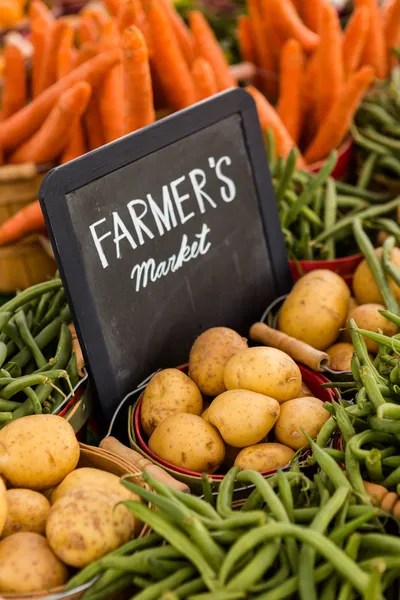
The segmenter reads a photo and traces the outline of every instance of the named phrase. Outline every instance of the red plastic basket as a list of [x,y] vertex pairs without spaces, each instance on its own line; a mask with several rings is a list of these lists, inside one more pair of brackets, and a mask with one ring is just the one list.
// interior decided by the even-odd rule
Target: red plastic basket
[[351,256],[332,260],[301,260],[297,261],[293,260],[289,260],[289,265],[292,277],[294,281],[298,280],[303,275],[318,269],[325,269],[333,271],[342,277],[351,289],[353,276],[356,269],[363,259],[363,255],[360,253]]
[[[354,153],[354,145],[352,137],[348,136],[338,149],[338,156],[337,163],[332,173],[332,177],[336,179],[343,179],[347,177],[350,171],[353,157]],[[315,173],[321,170],[324,165],[326,161],[322,160],[311,164],[307,166],[308,170]]]

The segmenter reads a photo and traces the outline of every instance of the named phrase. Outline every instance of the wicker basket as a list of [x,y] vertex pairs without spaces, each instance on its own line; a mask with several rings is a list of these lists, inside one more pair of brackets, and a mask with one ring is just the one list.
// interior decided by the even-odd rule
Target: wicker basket
[[[130,463],[122,459],[107,451],[82,444],[80,444],[81,453],[78,467],[88,467],[97,468],[111,473],[120,477],[127,474],[131,474],[136,476],[135,482],[139,485],[145,485],[141,475],[141,471]],[[62,587],[57,588],[47,593],[43,592],[39,592],[21,595],[15,594],[2,595],[2,599],[13,600],[29,600],[30,598],[50,600],[60,600],[64,598],[69,598],[74,600],[80,598],[89,586],[91,585],[87,584],[75,590],[64,592]],[[142,528],[138,537],[143,537],[149,534],[151,530],[146,524]]]
[[6,165],[0,166],[0,225],[7,220],[25,206],[38,198],[39,189],[45,173],[39,173],[33,162],[19,165]]

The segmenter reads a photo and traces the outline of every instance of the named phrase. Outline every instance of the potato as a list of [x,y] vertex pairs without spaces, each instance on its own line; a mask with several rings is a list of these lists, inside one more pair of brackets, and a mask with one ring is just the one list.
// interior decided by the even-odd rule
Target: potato
[[[363,304],[353,309],[348,318],[354,319],[359,328],[374,332],[381,328],[384,335],[391,337],[397,333],[397,326],[391,322],[378,312],[386,308],[380,304]],[[365,337],[364,336],[368,351],[374,354],[378,353],[378,343]]]
[[149,441],[149,448],[162,459],[178,467],[197,472],[215,473],[223,461],[225,453],[224,443],[216,429],[209,423],[199,416],[182,413],[168,417],[156,428]]
[[4,475],[13,487],[43,490],[53,487],[62,481],[66,475],[74,469],[79,459],[80,453],[79,445],[72,427],[64,418],[54,415],[45,415],[41,414],[26,417],[10,422],[0,432],[0,473]]
[[302,431],[303,429],[311,438],[315,439],[323,425],[328,419],[330,415],[325,409],[321,400],[313,397],[306,397],[291,400],[281,405],[281,409],[279,417],[274,429],[275,436],[278,441],[294,450],[297,450],[307,445],[307,440]]
[[276,422],[280,412],[280,406],[277,400],[262,394],[246,390],[231,390],[219,395],[211,404],[209,410],[209,422],[217,428],[223,439],[227,444],[234,447],[241,448],[258,443],[265,438]]
[[206,331],[199,336],[194,343],[191,349],[189,359],[189,375],[197,385],[202,393],[208,396],[216,396],[225,391],[224,376],[225,365],[232,356],[243,349],[247,348],[247,341],[232,329],[221,327],[216,327]]
[[[356,300],[360,304],[384,304],[383,298],[373,276],[366,260],[364,259],[358,266],[354,274],[353,281],[353,289]],[[391,262],[395,265],[400,268],[400,249],[394,246],[391,256]],[[390,277],[389,279],[391,288],[397,300],[400,301],[400,289]],[[382,248],[377,248],[375,251],[377,256],[381,258],[382,252]]]
[[122,505],[116,506],[121,499],[120,497],[99,487],[86,487],[82,485],[75,488],[55,502],[50,511],[46,526],[46,536],[51,547],[55,554],[66,564],[78,568],[82,568],[120,546],[133,536],[135,529],[135,517]]
[[3,479],[0,476],[0,538],[1,536],[7,519],[8,511],[8,506],[6,492],[7,494],[7,489]]
[[324,350],[335,342],[346,319],[350,294],[349,288],[340,276],[330,270],[315,270],[305,275],[298,280],[281,308],[279,315],[279,329],[283,332],[310,345],[319,350]]
[[269,396],[283,402],[296,397],[300,390],[302,381],[300,370],[292,358],[285,353],[277,349],[269,347],[253,347],[238,353],[230,359],[225,368],[224,379],[227,390],[244,389]]
[[0,593],[30,594],[34,592],[47,591],[65,584],[68,578],[68,571],[66,567],[54,554],[45,538],[37,533],[27,532],[18,532],[0,541]]
[[8,508],[8,513],[5,525],[2,534],[3,538],[18,532],[31,532],[44,535],[46,522],[50,509],[50,503],[43,495],[38,492],[27,489],[21,489],[15,488],[7,491],[6,496]]
[[350,343],[344,342],[340,342],[333,345],[329,348],[326,351],[330,358],[329,368],[334,371],[351,371],[351,362],[352,356],[354,352],[354,346]]
[[153,376],[146,388],[144,394],[140,413],[141,425],[149,438],[157,426],[168,416],[182,412],[200,415],[203,409],[203,403],[202,396],[198,387],[186,374],[179,370],[170,368],[163,370]]
[[284,445],[277,443],[261,443],[243,449],[237,456],[234,465],[244,469],[249,469],[261,472],[269,471],[286,466],[294,456],[294,451],[290,448]]
[[208,415],[209,411],[209,407],[201,414],[201,418],[202,418],[208,422],[209,422]]
[[302,382],[298,395],[295,397],[301,397],[312,396],[314,395],[308,387],[304,382]]

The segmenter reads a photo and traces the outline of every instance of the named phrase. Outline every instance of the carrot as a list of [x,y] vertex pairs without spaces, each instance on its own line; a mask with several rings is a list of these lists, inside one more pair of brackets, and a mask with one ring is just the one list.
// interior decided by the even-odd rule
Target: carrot
[[193,62],[192,69],[192,74],[196,89],[198,100],[202,100],[216,94],[218,91],[214,73],[209,63],[204,58],[198,58]]
[[259,70],[260,86],[267,97],[271,100],[275,99],[277,92],[277,83],[278,79],[276,66],[271,46],[272,37],[268,33],[268,17],[266,14],[265,7],[261,5],[261,0],[249,0],[248,4],[249,8],[249,16],[251,28],[254,35],[255,57],[255,63]]
[[44,231],[45,229],[45,224],[39,201],[38,200],[23,208],[0,226],[0,245],[6,245],[18,240],[27,234],[37,230]]
[[[256,104],[258,116],[261,128],[263,132],[270,128],[273,132],[275,137],[277,148],[277,154],[285,158],[287,157],[291,150],[295,145],[295,143],[287,131],[278,114],[268,101],[257,89],[252,86],[246,86],[246,91],[251,94]],[[299,152],[297,164],[300,168],[304,163],[304,162]]]
[[251,63],[255,65],[257,61],[256,54],[256,50],[254,37],[254,33],[252,29],[252,24],[248,15],[240,15],[238,21],[238,38],[240,54],[242,61]]
[[110,15],[107,13],[105,8],[103,4],[94,4],[90,3],[85,6],[80,13],[83,16],[92,20],[96,25],[99,30],[101,30],[105,23],[110,19]]
[[81,46],[77,52],[75,60],[75,69],[95,57],[99,54],[99,49],[98,44],[87,43]]
[[337,148],[347,134],[351,121],[365,93],[373,81],[374,75],[374,69],[370,66],[364,66],[357,72],[351,75],[338,100],[331,110],[325,121],[320,126],[311,144],[305,154],[305,159],[309,164],[325,158],[333,149]]
[[229,66],[226,60],[222,50],[213,32],[201,11],[193,11],[189,13],[189,24],[195,40],[197,55],[202,57],[209,62],[214,72],[219,92],[237,85],[229,70]]
[[355,4],[356,8],[364,6],[369,9],[370,18],[369,29],[361,60],[361,65],[369,65],[374,68],[376,77],[380,79],[386,79],[388,72],[388,65],[385,40],[382,19],[381,21],[377,0],[355,0]]
[[300,0],[299,5],[299,12],[302,19],[304,23],[309,29],[315,33],[319,33],[320,23],[322,15],[322,9],[324,4],[324,0]]
[[391,52],[392,48],[400,47],[400,0],[395,0],[387,10],[387,12],[384,16],[384,29],[387,49],[388,51],[388,60],[390,65],[393,66],[396,62],[396,61]]
[[280,90],[279,101],[277,107],[277,111],[290,136],[297,145],[300,135],[302,123],[302,89],[304,77],[304,57],[302,48],[299,42],[294,39],[289,39],[283,47],[281,58],[280,81]]
[[100,112],[98,101],[96,94],[92,94],[87,109],[83,116],[84,129],[85,129],[89,150],[93,150],[105,144],[105,140],[103,128],[102,128]]
[[122,2],[117,15],[117,26],[120,34],[122,34],[125,29],[132,26],[136,24],[137,12],[137,5],[139,4],[141,8],[140,0],[126,0]]
[[73,68],[76,57],[74,46],[74,28],[69,23],[62,34],[57,54],[57,59],[56,74],[57,80],[70,72]]
[[121,4],[121,0],[104,0],[104,3],[106,7],[112,16],[116,16],[118,13]]
[[318,104],[317,109],[317,120],[318,124],[323,122],[340,95],[344,81],[342,53],[342,36],[340,24],[337,12],[333,5],[327,3],[323,6],[320,33],[320,45],[319,50],[321,59],[319,63],[317,78]]
[[183,55],[166,11],[159,2],[153,2],[148,16],[150,25],[153,43],[153,63],[163,87],[164,92],[168,99],[170,106],[176,109],[182,109],[196,102],[196,94],[189,68]]
[[303,127],[301,139],[301,147],[305,146],[306,147],[312,140],[317,130],[317,113],[318,91],[317,81],[320,63],[320,53],[319,48],[317,48],[307,62],[303,79],[302,92],[302,100],[303,122],[307,123],[307,127]]
[[155,122],[155,114],[149,60],[146,43],[143,35],[137,27],[133,26],[124,31],[122,41],[123,55],[122,64],[124,91],[124,116],[123,133],[127,134],[140,128]]
[[388,493],[388,489],[381,485],[369,482],[363,481],[364,486],[366,491],[370,497],[371,501],[374,506],[380,506],[384,498]]
[[314,50],[319,43],[319,36],[304,25],[301,20],[295,9],[289,0],[268,0],[268,5],[272,21],[278,30],[287,38],[295,38],[300,42],[306,52],[310,52]]
[[192,33],[170,1],[171,0],[161,0],[161,1],[168,16],[177,40],[188,65],[191,65],[195,57],[195,44]]
[[39,88],[45,50],[50,34],[51,29],[53,25],[51,21],[46,17],[39,16],[35,16],[35,18],[31,20],[31,42],[33,47],[32,62],[32,95],[35,99],[39,93]]
[[29,104],[4,122],[0,122],[0,146],[5,150],[11,150],[20,145],[35,132],[39,128],[62,93],[78,82],[82,81],[86,81],[94,87],[101,81],[107,71],[119,62],[121,58],[120,49],[116,48],[115,49],[105,52],[91,59],[75,69],[42,93],[39,97],[35,99]]
[[342,45],[342,55],[345,75],[348,76],[359,68],[369,29],[370,23],[370,17],[368,8],[365,6],[361,6],[355,10],[345,30]]
[[95,21],[89,16],[83,15],[79,20],[78,29],[79,43],[82,44],[90,42],[96,42],[99,36],[99,30]]
[[62,155],[60,160],[61,164],[65,164],[65,163],[75,159],[82,155],[86,153],[86,147],[83,128],[81,120],[79,120],[74,126],[70,138],[66,147]]
[[54,18],[50,10],[42,0],[33,0],[29,7],[29,19],[31,22],[37,18],[41,18],[47,20],[50,24],[50,22],[54,22]]
[[38,92],[39,94],[52,85],[56,80],[57,58],[60,41],[67,26],[67,22],[60,20],[54,23],[51,29],[48,41],[45,47],[38,85]]
[[33,162],[37,164],[43,164],[51,161],[58,157],[65,148],[68,142],[74,127],[78,122],[81,116],[86,109],[91,93],[91,86],[86,82],[78,82],[62,94],[39,130],[27,141],[11,154],[9,162],[16,163]]
[[4,120],[24,107],[27,101],[27,81],[25,63],[25,59],[19,47],[13,44],[6,44],[4,51],[4,58],[5,62],[2,101],[2,117]]

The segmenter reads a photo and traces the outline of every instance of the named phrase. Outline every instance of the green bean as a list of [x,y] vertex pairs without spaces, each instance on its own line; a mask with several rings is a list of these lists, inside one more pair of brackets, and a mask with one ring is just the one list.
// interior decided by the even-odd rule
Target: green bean
[[51,300],[48,310],[41,323],[40,322],[40,327],[44,327],[50,323],[58,314],[64,299],[65,299],[65,293],[63,287],[56,292]]
[[216,508],[219,515],[224,518],[229,518],[232,514],[232,505],[234,485],[236,480],[237,475],[240,471],[239,467],[232,467],[225,476],[221,483],[219,487],[216,505]]
[[279,585],[289,577],[290,573],[289,564],[285,553],[281,548],[279,555],[279,568],[272,577],[269,577],[267,581],[264,581],[258,584],[251,587],[251,592],[256,593],[263,592],[274,588]]
[[8,323],[4,326],[3,330],[4,332],[16,346],[20,351],[25,345],[20,335],[18,329],[15,323],[15,316],[12,320],[11,318]]
[[[180,501],[184,504],[190,509],[194,511],[201,517],[203,517],[209,520],[221,521],[220,517],[216,511],[213,506],[193,495],[170,488],[171,493],[172,497]],[[145,470],[145,475],[147,479],[147,474]],[[158,493],[160,493],[158,489]]]
[[325,447],[324,449],[326,453],[330,456],[337,462],[344,462],[345,456],[344,452],[339,450],[337,450],[334,448]]
[[[360,534],[354,533],[350,538],[346,546],[345,551],[348,556],[354,560],[356,560],[359,551],[361,538]],[[338,600],[350,600],[353,596],[353,591],[350,582],[346,581],[342,583],[339,591]]]
[[375,153],[379,156],[383,156],[389,153],[389,150],[381,144],[371,140],[362,133],[357,129],[354,123],[350,127],[350,131],[355,141],[359,146],[368,151]]
[[[333,402],[333,406],[337,424],[341,432],[343,438],[346,444],[355,434],[355,431],[348,413],[346,411],[339,403]],[[361,367],[362,372],[363,367]]]
[[313,455],[316,461],[332,482],[335,488],[345,488],[350,489],[351,485],[341,469],[337,464],[335,460],[330,456],[321,448],[305,433],[304,433],[311,447]]
[[399,466],[388,475],[384,480],[382,485],[387,488],[389,489],[394,488],[398,487],[397,486],[400,482],[400,466]]
[[260,581],[264,575],[272,566],[280,550],[280,540],[278,539],[263,546],[257,551],[255,555],[242,569],[237,575],[230,580],[226,587],[229,590],[245,591]]
[[150,560],[154,559],[173,562],[174,565],[182,559],[182,553],[170,546],[162,546],[158,548],[149,548],[128,556],[108,555],[104,556],[101,560],[102,568],[108,570],[132,572],[132,573],[147,574],[151,571],[151,565]]
[[393,250],[395,243],[395,237],[391,236],[386,239],[383,245],[382,258],[382,263],[384,270],[394,281],[398,285],[400,285],[400,270],[395,264],[391,262],[391,254]]
[[385,554],[388,555],[394,554],[398,559],[400,554],[400,540],[397,536],[386,534],[373,533],[363,534],[361,541],[361,548],[366,550],[372,548],[377,556]]
[[42,412],[42,406],[35,392],[32,388],[28,386],[28,387],[24,388],[24,392],[28,397],[28,398],[31,402],[32,407],[34,412],[34,414],[41,414]]
[[356,197],[344,195],[339,195],[338,193],[337,198],[337,207],[346,209],[347,208],[361,210],[366,208],[370,205],[367,201],[362,199],[357,196]]
[[258,489],[256,487],[251,493],[245,501],[241,509],[242,512],[251,511],[261,508],[263,504],[263,499]]
[[[319,507],[309,507],[305,508],[294,508],[294,515],[296,523],[303,523],[307,524],[311,522],[313,518],[317,515],[319,511]],[[370,513],[373,509],[369,506],[361,505],[350,505],[348,510],[347,517],[353,519],[363,516]],[[374,514],[378,514],[376,508]],[[342,540],[339,540],[337,543]]]
[[190,596],[189,600],[238,600],[246,598],[246,593],[244,592],[227,591],[223,590],[218,590],[220,591],[210,593],[206,593],[197,595]]
[[337,426],[336,420],[331,416],[324,424],[318,434],[316,439],[316,443],[319,447],[324,448],[327,444],[336,430]]
[[293,497],[291,487],[289,482],[281,470],[277,470],[277,480],[280,499],[284,507],[290,521],[294,523],[294,508]]
[[395,434],[400,434],[400,421],[385,419],[380,419],[375,416],[370,416],[368,419],[368,423],[371,429],[372,429],[376,432],[388,433]]
[[364,596],[364,600],[375,600],[382,597],[382,588],[381,584],[382,578],[382,573],[376,568],[371,575],[369,584],[366,592]]
[[265,133],[266,139],[268,156],[268,160],[270,165],[270,168],[273,169],[276,159],[276,149],[275,138],[273,133],[271,129],[268,128]]
[[379,164],[380,166],[393,172],[396,176],[396,177],[400,177],[400,161],[394,157],[392,156],[381,156],[379,159]]
[[282,176],[284,165],[284,160],[282,156],[279,156],[275,162],[271,173],[273,178],[278,178],[278,179]]
[[378,124],[383,125],[390,127],[397,125],[397,121],[391,117],[383,107],[377,104],[373,103],[363,102],[361,105],[360,110],[367,113],[369,117],[376,121]]
[[378,155],[376,152],[371,152],[363,164],[357,181],[357,185],[361,188],[365,189],[369,186],[373,172],[377,163]]
[[153,584],[153,581],[152,581],[141,576],[138,575],[134,577],[132,581],[133,585],[142,589],[146,588]]
[[7,423],[7,422],[12,420],[13,417],[12,412],[0,412],[0,423],[2,424]]
[[376,411],[380,405],[384,405],[386,402],[380,390],[376,379],[371,371],[371,368],[367,366],[362,366],[360,369],[360,375],[363,383],[365,387],[368,398]]
[[373,443],[386,444],[392,444],[396,441],[393,435],[386,433],[380,433],[370,430],[366,430],[356,435],[348,442],[348,446],[355,457],[358,461],[365,461],[368,456],[369,450],[363,450],[362,447],[365,444]]
[[277,201],[279,204],[284,197],[287,190],[290,184],[296,165],[298,154],[296,150],[292,148],[287,158],[283,173],[279,181],[279,184],[276,193]]
[[336,181],[336,188],[339,193],[361,198],[370,202],[382,203],[390,200],[390,196],[388,193],[384,193],[374,192],[370,190],[364,189],[360,189],[359,187],[337,180]]
[[[72,338],[70,330],[64,322],[61,326],[60,335],[56,351],[54,365],[53,369],[64,369],[66,366],[70,357],[72,345]],[[41,403],[43,403],[49,396],[52,390],[52,386],[47,382],[37,387],[35,391]],[[72,384],[67,369],[66,372],[66,379],[70,390],[72,393]],[[49,371],[47,371],[43,374],[48,375]]]
[[180,585],[188,580],[195,574],[195,570],[192,566],[188,566],[177,571],[165,579],[143,590],[134,596],[135,600],[159,600],[162,594]]
[[381,453],[377,448],[372,448],[374,449],[370,450],[366,459],[365,464],[368,471],[369,476],[369,480],[373,482],[381,482],[384,478],[382,470]]
[[[365,513],[349,521],[343,525],[333,530],[329,535],[329,539],[338,545],[341,543],[351,535],[357,531],[366,523],[372,520],[377,514],[377,510],[369,507],[363,507],[367,509]],[[348,507],[353,509],[356,508],[362,508],[360,507]]]
[[[205,587],[203,580],[200,577],[191,581],[185,583],[175,589],[174,592],[178,599],[182,599],[185,600],[193,594],[204,591]],[[164,596],[163,599],[164,600]]]
[[15,316],[15,322],[18,328],[19,332],[24,345],[29,349],[34,360],[38,368],[43,367],[47,362],[41,351],[37,345],[28,327],[26,320],[25,315],[23,311],[18,311]]
[[66,377],[67,375],[66,371],[60,369],[46,372],[46,375],[36,374],[22,376],[14,380],[3,388],[0,393],[0,395],[2,398],[7,400],[25,388],[42,383],[47,383],[51,380],[55,380],[61,377]]
[[387,136],[382,134],[378,132],[372,128],[366,128],[363,132],[364,135],[373,141],[391,150],[400,151],[400,141]]
[[393,469],[397,469],[395,468],[400,467],[400,456],[389,456],[391,457],[383,458],[382,463],[383,467],[387,467]]
[[51,298],[53,294],[53,292],[47,292],[40,297],[39,303],[35,314],[34,321],[36,325],[39,325],[43,318],[46,312],[47,307]]
[[336,574],[333,574],[325,583],[321,591],[320,596],[320,600],[337,600],[337,596],[338,578]]
[[[333,179],[329,177],[327,181],[325,198],[324,225],[326,229],[333,227],[336,221],[337,205],[337,201],[335,184]],[[327,254],[327,259],[330,260],[335,258],[335,242],[333,238],[331,238],[326,242]]]
[[204,500],[213,507],[215,506],[215,502],[211,487],[210,481],[209,477],[207,473],[202,473],[202,488],[203,492]]
[[131,575],[124,575],[117,580],[108,586],[97,592],[95,594],[89,595],[90,589],[82,596],[82,600],[107,600],[116,597],[121,592],[127,588],[131,585]]
[[[298,590],[299,581],[298,576],[294,576],[278,586],[276,588],[258,596],[257,596],[255,600],[282,600],[285,598],[292,597]],[[328,562],[315,569],[314,576],[315,583],[320,583],[327,579],[332,574],[333,570],[332,566]]]
[[359,463],[351,451],[350,444],[347,444],[345,451],[345,466],[348,478],[354,492],[358,494],[363,503],[369,503],[369,499],[364,487]]
[[4,342],[0,342],[0,366],[1,368],[6,359],[7,353],[7,347],[5,343]]
[[1,307],[1,312],[9,312],[14,313],[17,309],[21,307],[28,302],[47,292],[56,290],[62,287],[62,283],[60,279],[53,279],[53,280],[43,283],[38,284],[30,287],[22,292],[6,303]]
[[372,244],[362,227],[360,219],[356,218],[353,224],[353,230],[355,238],[359,246],[367,261],[368,265],[379,288],[387,308],[396,314],[399,312],[399,307],[387,280],[383,270]]

